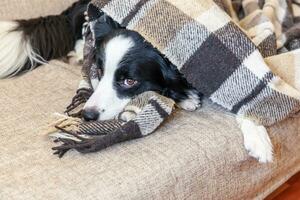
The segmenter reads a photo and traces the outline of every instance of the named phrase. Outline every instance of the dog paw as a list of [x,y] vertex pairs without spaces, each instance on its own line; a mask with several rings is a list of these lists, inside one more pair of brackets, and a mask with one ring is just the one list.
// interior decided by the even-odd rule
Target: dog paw
[[137,114],[135,112],[131,111],[125,111],[121,113],[120,113],[118,117],[119,120],[125,122],[127,122],[134,119],[135,118]]
[[192,90],[188,91],[188,95],[187,93],[188,98],[183,100],[178,103],[178,106],[183,109],[189,111],[194,111],[198,109],[200,106],[201,108],[201,97],[200,97],[198,92],[195,90]]
[[246,149],[249,153],[249,155],[257,159],[259,162],[264,163],[272,162],[273,160],[273,147],[270,139],[266,129],[263,125],[258,125],[254,122],[248,119],[243,118],[238,120],[239,123],[244,137],[244,145]]
[[79,63],[83,62],[83,55],[84,41],[82,40],[77,40],[75,46],[74,51],[75,49],[75,56],[77,63]]

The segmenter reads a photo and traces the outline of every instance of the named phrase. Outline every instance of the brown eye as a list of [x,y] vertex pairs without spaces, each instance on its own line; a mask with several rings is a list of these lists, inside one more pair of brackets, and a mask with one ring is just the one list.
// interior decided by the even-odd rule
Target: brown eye
[[125,86],[130,87],[134,86],[137,82],[136,80],[130,79],[125,79],[123,83]]

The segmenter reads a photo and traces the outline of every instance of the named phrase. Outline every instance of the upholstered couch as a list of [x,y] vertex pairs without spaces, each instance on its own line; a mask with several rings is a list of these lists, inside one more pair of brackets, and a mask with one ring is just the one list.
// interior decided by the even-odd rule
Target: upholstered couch
[[[74,151],[70,152],[62,160],[52,154],[51,148],[54,144],[43,133],[44,126],[49,123],[51,114],[63,111],[76,89],[80,75],[80,67],[67,65],[60,61],[51,61],[50,63],[20,77],[0,81],[0,200],[35,199],[58,200],[63,199],[135,200],[186,199],[261,199],[265,197],[300,169],[300,117],[290,118],[268,129],[275,148],[275,159],[273,163],[267,164],[260,164],[255,160],[249,157],[243,146],[242,135],[235,121],[234,116],[205,99],[203,108],[193,113],[178,111],[155,133],[149,137],[116,145],[100,152],[87,155],[82,155]],[[75,0],[0,0],[0,19],[18,19],[58,13]]]

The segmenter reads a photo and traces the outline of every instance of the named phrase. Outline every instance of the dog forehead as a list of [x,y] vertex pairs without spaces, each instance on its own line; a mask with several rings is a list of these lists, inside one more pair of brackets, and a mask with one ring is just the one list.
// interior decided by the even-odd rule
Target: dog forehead
[[127,53],[133,46],[134,48],[134,40],[130,37],[126,37],[122,35],[120,35],[115,37],[114,37],[108,41],[106,45],[105,46],[105,65],[108,65],[104,67],[106,67],[115,66],[119,64]]

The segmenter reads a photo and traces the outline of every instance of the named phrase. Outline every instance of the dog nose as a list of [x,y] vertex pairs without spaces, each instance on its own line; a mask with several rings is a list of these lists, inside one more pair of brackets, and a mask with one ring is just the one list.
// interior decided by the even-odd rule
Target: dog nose
[[82,115],[84,119],[84,120],[89,121],[93,121],[97,120],[99,116],[99,112],[95,109],[84,109],[82,113]]

